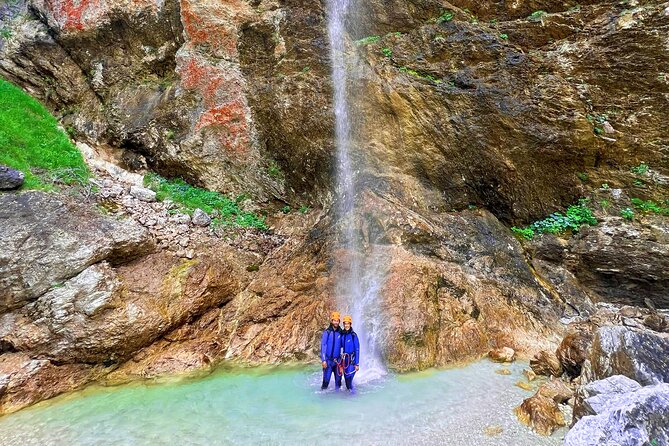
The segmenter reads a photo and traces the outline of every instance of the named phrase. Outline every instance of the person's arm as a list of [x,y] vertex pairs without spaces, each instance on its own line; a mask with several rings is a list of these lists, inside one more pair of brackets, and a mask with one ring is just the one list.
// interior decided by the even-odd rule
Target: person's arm
[[[320,353],[322,364],[326,364],[326,355],[328,340],[328,329],[323,332],[321,343],[321,355]],[[323,365],[325,369],[326,365]]]
[[357,335],[355,336],[354,337],[355,359],[354,364],[356,366],[356,370],[359,364],[360,346],[358,336]]

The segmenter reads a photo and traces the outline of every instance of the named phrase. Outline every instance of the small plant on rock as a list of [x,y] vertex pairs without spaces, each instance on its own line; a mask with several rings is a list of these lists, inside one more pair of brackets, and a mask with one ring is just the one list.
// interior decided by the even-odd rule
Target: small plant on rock
[[439,24],[451,21],[454,17],[454,13],[449,10],[445,10],[435,21]]
[[528,18],[529,21],[538,22],[542,21],[543,17],[547,15],[547,12],[543,10],[538,10],[529,15]]
[[625,208],[621,210],[621,215],[624,219],[628,221],[632,221],[634,219],[634,215],[635,215],[633,210],[629,208]]
[[559,234],[569,231],[574,232],[578,232],[583,225],[588,225],[595,226],[598,222],[591,209],[587,205],[588,199],[580,199],[578,204],[570,206],[567,210],[565,214],[558,212],[554,213],[542,220],[537,221],[525,228],[512,227],[512,231],[530,240],[537,234],[546,233]]
[[499,35],[500,39],[504,40],[508,40],[509,38],[508,34],[504,33],[503,33]]
[[384,56],[388,58],[392,58],[393,52],[388,48],[386,47],[381,50],[381,51]]
[[631,168],[631,172],[637,175],[643,175],[647,174],[649,170],[649,166],[645,162],[641,162],[638,166],[635,166]]

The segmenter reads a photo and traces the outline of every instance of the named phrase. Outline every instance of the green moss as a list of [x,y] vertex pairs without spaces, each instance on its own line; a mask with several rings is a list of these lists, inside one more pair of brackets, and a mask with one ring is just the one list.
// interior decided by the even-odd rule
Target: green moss
[[86,183],[90,173],[80,153],[62,130],[58,128],[58,123],[42,104],[19,88],[0,78],[0,163],[19,170],[25,174],[24,189],[51,189],[57,184]]
[[155,174],[150,174],[145,177],[145,185],[155,191],[159,200],[170,199],[179,205],[181,211],[190,214],[198,208],[210,214],[215,210],[220,215],[212,220],[212,226],[227,226],[250,227],[260,229],[267,229],[264,217],[251,213],[242,211],[238,205],[247,197],[241,196],[234,200],[220,193],[192,186],[181,179],[174,179],[168,180]]
[[378,42],[381,38],[381,37],[377,35],[372,35],[374,36],[368,36],[364,38],[355,41],[354,43],[359,46],[366,46],[366,45]]

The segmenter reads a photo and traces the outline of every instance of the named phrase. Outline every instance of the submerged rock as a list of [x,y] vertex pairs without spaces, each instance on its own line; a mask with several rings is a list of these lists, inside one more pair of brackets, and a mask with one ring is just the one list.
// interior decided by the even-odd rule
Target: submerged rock
[[23,172],[1,165],[0,166],[0,190],[11,190],[20,188],[24,182],[25,176]]
[[638,388],[632,384],[618,378],[609,378],[610,382],[603,384],[591,383],[590,391],[599,392],[584,400],[589,412],[595,414],[582,417],[565,436],[565,446],[602,446],[612,444],[623,446],[654,445],[669,445],[669,384],[665,383]]

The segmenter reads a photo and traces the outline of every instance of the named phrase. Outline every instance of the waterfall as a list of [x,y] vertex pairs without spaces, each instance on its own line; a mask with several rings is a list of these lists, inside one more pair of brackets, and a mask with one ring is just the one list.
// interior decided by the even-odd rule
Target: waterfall
[[340,246],[347,255],[346,268],[337,275],[337,299],[341,309],[353,316],[353,328],[359,336],[361,344],[361,354],[360,367],[356,380],[362,382],[375,379],[386,374],[378,346],[379,340],[380,313],[378,303],[378,293],[382,284],[383,270],[381,262],[375,260],[379,257],[367,252],[363,247],[359,237],[361,216],[357,215],[356,201],[358,192],[353,160],[353,133],[356,129],[351,117],[351,104],[347,89],[356,60],[355,51],[347,51],[347,42],[348,28],[354,26],[354,16],[349,9],[352,5],[353,0],[327,0],[328,12],[328,32],[330,45],[334,94],[336,153],[337,158],[336,185],[337,202],[336,207]]

